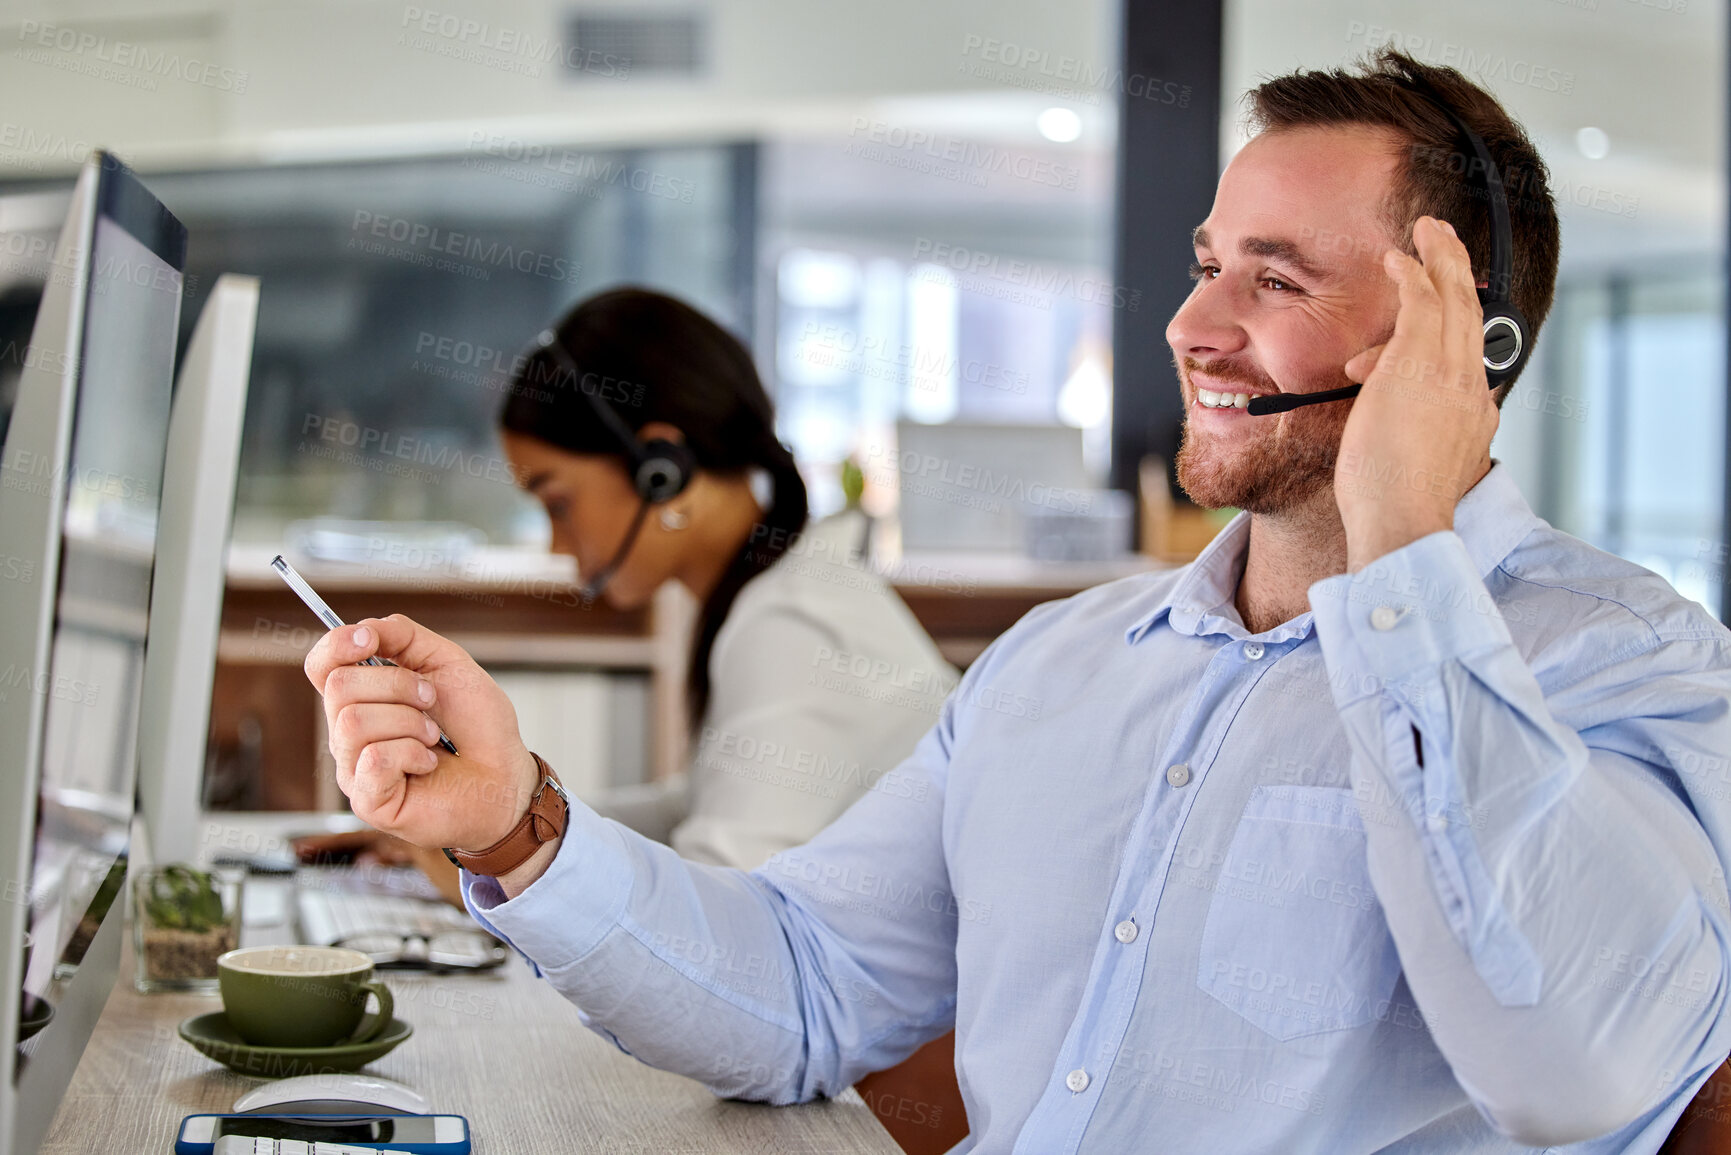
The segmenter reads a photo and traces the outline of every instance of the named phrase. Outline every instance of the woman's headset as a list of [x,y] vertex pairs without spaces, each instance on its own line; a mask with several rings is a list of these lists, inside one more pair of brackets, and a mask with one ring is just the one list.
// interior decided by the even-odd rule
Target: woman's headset
[[572,377],[572,387],[586,399],[597,418],[615,440],[627,459],[633,487],[645,504],[663,504],[687,489],[697,465],[691,452],[683,443],[661,438],[641,440],[599,395],[582,387],[582,375],[552,329],[546,329],[537,336],[535,348],[552,354]]
[[[1466,159],[1468,175],[1481,174],[1491,213],[1491,249],[1487,285],[1476,290],[1483,309],[1484,364],[1489,385],[1493,390],[1519,373],[1531,351],[1530,325],[1511,297],[1513,244],[1511,220],[1505,188],[1498,169],[1483,139],[1473,131],[1427,82],[1415,77],[1405,80],[1405,87],[1430,101],[1453,122],[1467,142],[1472,156]],[[1309,405],[1354,397],[1363,385],[1354,385],[1311,393],[1281,393],[1252,397],[1246,410],[1251,415],[1277,413]]]
[[624,539],[611,558],[594,577],[585,582],[581,592],[584,602],[592,602],[606,585],[632,548],[650,507],[669,502],[687,489],[696,471],[696,458],[685,444],[664,438],[641,440],[597,393],[583,389],[583,376],[552,328],[538,334],[534,350],[546,350],[571,374],[572,388],[585,398],[598,420],[610,433],[627,460],[630,479],[639,499],[639,508]]

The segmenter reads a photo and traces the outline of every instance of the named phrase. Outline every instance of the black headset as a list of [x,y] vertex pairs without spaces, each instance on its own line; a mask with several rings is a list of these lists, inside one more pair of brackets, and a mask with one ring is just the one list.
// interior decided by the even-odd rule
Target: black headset
[[[1476,290],[1483,309],[1484,364],[1489,385],[1493,390],[1516,375],[1527,361],[1532,345],[1528,320],[1511,299],[1513,247],[1512,227],[1505,187],[1484,140],[1471,129],[1425,80],[1411,76],[1402,85],[1431,102],[1451,120],[1468,143],[1472,156],[1466,163],[1469,177],[1476,171],[1482,175],[1491,214],[1490,263],[1486,286]],[[1354,385],[1311,393],[1281,393],[1253,397],[1249,402],[1246,413],[1254,415],[1282,412],[1307,405],[1354,397],[1363,385]]]
[[552,328],[538,334],[534,348],[550,352],[572,376],[572,388],[586,399],[597,418],[617,442],[626,459],[633,487],[640,500],[637,513],[615,553],[603,567],[583,584],[580,593],[586,606],[598,597],[631,550],[651,506],[671,501],[689,486],[697,468],[694,454],[683,444],[663,437],[642,441],[596,392],[583,389],[583,376]]
[[572,376],[572,387],[586,399],[598,419],[617,442],[626,457],[633,486],[642,501],[648,504],[662,504],[676,497],[688,487],[696,467],[695,457],[684,444],[664,438],[640,440],[599,394],[582,388],[582,375],[552,329],[542,330],[536,340],[536,348],[550,352]]
[[1518,373],[1531,351],[1530,325],[1511,298],[1513,249],[1512,226],[1505,188],[1499,171],[1485,143],[1425,81],[1413,77],[1409,87],[1432,102],[1453,121],[1470,146],[1474,164],[1482,172],[1492,218],[1490,263],[1486,287],[1476,290],[1483,309],[1484,363],[1491,388],[1496,388]]

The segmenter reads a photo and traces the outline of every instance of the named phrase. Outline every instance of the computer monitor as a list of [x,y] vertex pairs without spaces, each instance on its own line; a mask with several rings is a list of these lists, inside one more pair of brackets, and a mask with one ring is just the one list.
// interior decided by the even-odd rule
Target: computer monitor
[[259,295],[258,279],[226,273],[216,281],[184,353],[175,386],[158,526],[139,728],[138,797],[145,845],[134,856],[156,862],[197,861],[207,734],[224,585],[225,563]]
[[0,461],[0,812],[0,989],[17,993],[0,998],[0,1039],[41,1027],[20,1045],[0,1048],[0,1152],[16,1155],[37,1150],[115,981],[121,941],[124,882],[134,806],[138,716],[186,243],[186,230],[115,157],[93,153],[79,175],[54,251]]
[[1102,482],[1087,469],[1082,430],[1068,426],[998,425],[955,422],[927,424],[903,420],[896,424],[896,446],[868,445],[861,454],[867,484],[899,485],[898,513],[903,551],[941,551],[970,550],[1021,553],[1024,547],[1023,511],[1031,505],[1070,513],[1089,507],[1092,490]]

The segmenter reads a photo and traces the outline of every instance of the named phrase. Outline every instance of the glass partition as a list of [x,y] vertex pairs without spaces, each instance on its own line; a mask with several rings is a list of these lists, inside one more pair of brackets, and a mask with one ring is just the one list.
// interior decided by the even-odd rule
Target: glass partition
[[635,282],[678,294],[750,340],[751,184],[756,149],[745,144],[600,151],[524,145],[509,138],[479,134],[465,155],[395,161],[150,174],[150,185],[190,229],[183,341],[203,304],[201,293],[223,271],[257,275],[263,283],[237,493],[235,540],[280,541],[288,523],[322,514],[361,521],[457,523],[497,544],[534,543],[546,535],[540,508],[512,488],[494,426],[514,360],[540,329],[580,298],[611,285]]

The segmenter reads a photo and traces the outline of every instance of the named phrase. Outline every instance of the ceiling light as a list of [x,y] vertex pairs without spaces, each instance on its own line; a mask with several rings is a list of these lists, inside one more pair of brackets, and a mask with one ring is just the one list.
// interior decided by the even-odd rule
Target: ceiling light
[[1081,133],[1081,119],[1075,111],[1064,107],[1052,107],[1041,112],[1037,118],[1036,123],[1038,130],[1046,139],[1058,143],[1069,143],[1078,139]]

